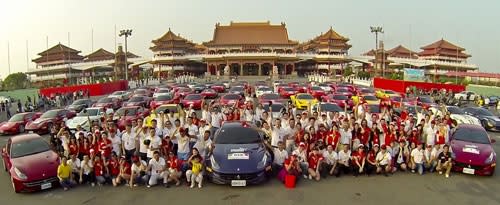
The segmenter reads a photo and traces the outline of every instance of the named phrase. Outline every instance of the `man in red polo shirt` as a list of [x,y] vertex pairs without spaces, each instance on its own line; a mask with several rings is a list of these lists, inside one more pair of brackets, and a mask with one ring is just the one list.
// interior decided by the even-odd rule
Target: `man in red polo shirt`
[[121,156],[119,162],[119,173],[117,177],[113,180],[112,181],[114,187],[118,186],[122,181],[123,180],[125,181],[125,185],[130,185],[126,181],[130,180],[131,176],[131,165],[126,161],[126,157],[125,156]]
[[308,169],[309,175],[309,179],[313,179],[313,178],[317,181],[321,180],[320,179],[320,167],[319,165],[323,159],[322,155],[320,153],[319,155],[318,148],[316,147],[314,147],[308,159],[308,165],[309,165]]

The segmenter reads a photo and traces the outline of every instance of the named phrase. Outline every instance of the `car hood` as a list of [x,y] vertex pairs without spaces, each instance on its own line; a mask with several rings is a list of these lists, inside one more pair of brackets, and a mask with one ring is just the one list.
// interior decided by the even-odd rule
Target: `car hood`
[[472,116],[466,115],[451,114],[450,117],[451,119],[456,120],[458,124],[471,124],[480,125],[480,123],[478,119]]
[[0,124],[0,129],[9,129],[18,125],[22,123],[23,122],[4,122]]
[[31,123],[29,124],[40,124],[45,122],[54,120],[54,118],[39,118],[37,119]]
[[483,118],[492,120],[496,122],[500,122],[500,118],[496,116],[483,116]]
[[[266,150],[263,144],[216,144],[213,152],[213,156],[215,160],[218,164],[220,168],[216,171],[222,173],[253,173],[261,171],[257,167],[258,163],[262,161],[263,158],[266,153]],[[231,159],[230,155],[234,153],[244,153],[248,155],[248,159]]]
[[48,151],[44,152],[31,155],[12,159],[12,165],[17,168],[27,176],[29,181],[39,180],[55,176],[57,175],[57,168],[59,164],[58,162],[58,157],[56,153],[52,151]]
[[73,118],[69,120],[68,120],[66,124],[69,125],[81,125],[85,123],[88,119],[89,118],[90,118],[91,121],[98,119],[99,119],[99,116],[92,116],[88,117],[84,116],[86,117],[80,116],[78,116]]
[[457,140],[452,140],[451,143],[452,152],[454,153],[456,161],[461,162],[468,163],[476,165],[482,165],[494,150],[490,144],[483,144],[468,142]]

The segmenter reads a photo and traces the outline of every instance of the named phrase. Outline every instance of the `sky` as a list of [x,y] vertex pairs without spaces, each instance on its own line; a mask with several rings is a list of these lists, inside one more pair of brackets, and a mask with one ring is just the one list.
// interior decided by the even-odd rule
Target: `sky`
[[[331,27],[340,34],[349,38],[352,45],[349,54],[358,55],[375,47],[375,39],[369,28],[371,26],[382,26],[385,32],[379,36],[387,49],[401,44],[417,52],[421,47],[443,38],[464,48],[472,57],[468,62],[478,65],[483,72],[500,72],[500,11],[500,0],[465,1],[457,0],[424,0],[412,1],[390,0],[307,0],[253,0],[249,1],[235,0],[17,0],[0,0],[0,78],[5,78],[9,72],[8,66],[10,61],[10,73],[24,72],[35,67],[31,60],[37,58],[37,54],[47,49],[47,38],[49,48],[59,42],[81,51],[83,56],[101,48],[114,52],[115,41],[115,29],[133,29],[132,35],[129,39],[128,50],[143,57],[149,58],[153,55],[149,49],[152,40],[160,37],[170,28],[176,33],[197,43],[205,42],[212,39],[216,22],[226,25],[233,21],[251,22],[269,21],[273,24],[286,23],[290,40],[306,41],[326,31]],[[117,43],[123,43],[123,38],[116,37]]]

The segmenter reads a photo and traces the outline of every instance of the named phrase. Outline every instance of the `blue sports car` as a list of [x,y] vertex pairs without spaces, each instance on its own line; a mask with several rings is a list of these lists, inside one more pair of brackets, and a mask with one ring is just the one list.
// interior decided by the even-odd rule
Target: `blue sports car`
[[467,114],[475,117],[479,119],[481,123],[481,124],[486,130],[495,131],[500,131],[500,118],[488,110],[484,108],[476,107],[468,107],[463,109],[463,111]]
[[229,184],[232,186],[246,186],[250,184],[258,184],[267,181],[270,172],[273,159],[273,154],[265,143],[265,133],[252,124],[247,122],[233,121],[230,122],[225,122],[219,130],[215,133],[214,140],[214,148],[207,161],[207,173],[210,180],[216,184]]

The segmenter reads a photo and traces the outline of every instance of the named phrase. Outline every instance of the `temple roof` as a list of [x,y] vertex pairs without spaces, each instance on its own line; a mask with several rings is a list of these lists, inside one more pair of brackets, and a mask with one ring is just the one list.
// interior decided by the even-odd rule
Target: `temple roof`
[[106,60],[110,60],[115,58],[115,54],[112,53],[102,48],[99,49],[85,56],[85,61],[93,61]]
[[426,46],[420,48],[424,50],[417,55],[422,56],[440,56],[438,55],[452,57],[466,58],[471,57],[471,55],[464,53],[465,49],[461,47],[455,45],[443,39],[440,40]]
[[80,51],[74,49],[66,46],[60,43],[58,43],[58,44],[40,53],[38,53],[38,55],[43,56],[48,54],[63,53],[80,53]]
[[293,41],[288,38],[288,34],[285,23],[281,23],[280,25],[271,25],[269,21],[265,22],[231,22],[230,25],[223,26],[217,23],[214,31],[213,40],[205,43],[205,45],[296,45],[298,42]]
[[152,42],[156,44],[160,42],[175,41],[188,41],[188,40],[179,36],[172,32],[170,28],[169,29],[164,35],[157,39],[152,41]]
[[461,47],[455,45],[443,39],[440,40],[426,46],[422,47],[421,48],[421,49],[426,50],[434,49],[439,48],[449,49],[454,50],[465,51],[465,49]]
[[411,58],[415,59],[418,58],[417,52],[412,51],[409,49],[401,45],[399,45],[394,48],[387,51],[389,57],[398,57],[407,58]]

